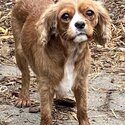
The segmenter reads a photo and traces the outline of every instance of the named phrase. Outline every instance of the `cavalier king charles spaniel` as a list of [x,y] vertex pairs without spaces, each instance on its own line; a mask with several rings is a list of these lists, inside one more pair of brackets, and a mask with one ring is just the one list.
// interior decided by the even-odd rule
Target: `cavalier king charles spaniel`
[[21,71],[22,75],[22,86],[19,98],[16,103],[16,107],[23,107],[30,106],[29,91],[30,76],[28,64],[36,75],[38,80],[38,86],[40,95],[40,99],[41,105],[40,104],[41,116],[41,121],[40,125],[51,125],[52,121],[51,110],[54,96],[55,94],[57,99],[72,98],[74,95],[75,101],[76,99],[77,115],[79,125],[90,125],[88,118],[87,111],[87,78],[89,70],[90,64],[90,56],[89,43],[92,39],[100,45],[104,45],[105,43],[110,41],[111,35],[111,21],[107,11],[104,7],[99,1],[89,0],[60,0],[56,1],[52,0],[17,0],[12,12],[12,27],[15,43],[16,60],[18,66]]

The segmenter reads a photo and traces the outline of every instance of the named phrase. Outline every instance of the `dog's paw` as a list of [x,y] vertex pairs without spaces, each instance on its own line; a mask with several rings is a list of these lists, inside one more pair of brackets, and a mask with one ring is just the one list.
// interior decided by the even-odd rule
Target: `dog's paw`
[[31,106],[31,102],[30,99],[18,99],[15,104],[15,106],[19,108],[24,107],[30,107]]
[[90,123],[88,119],[86,120],[77,120],[79,121],[79,125],[90,125]]
[[84,124],[82,125],[90,125],[89,121],[84,121]]

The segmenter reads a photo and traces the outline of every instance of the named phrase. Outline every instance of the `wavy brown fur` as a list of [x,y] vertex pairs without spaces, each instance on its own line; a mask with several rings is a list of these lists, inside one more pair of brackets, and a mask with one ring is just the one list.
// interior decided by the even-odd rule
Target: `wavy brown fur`
[[[30,78],[28,66],[29,65],[37,76],[38,80],[38,86],[40,94],[41,104],[41,121],[40,125],[52,125],[52,120],[51,111],[53,100],[54,95],[57,91],[58,96],[57,88],[63,78],[64,74],[64,68],[67,61],[70,56],[73,61],[74,59],[74,71],[76,75],[75,78],[74,83],[72,87],[76,101],[77,107],[77,114],[79,125],[90,125],[87,114],[87,78],[89,70],[90,64],[90,53],[89,48],[88,41],[83,42],[78,44],[76,44],[67,38],[63,39],[61,35],[62,29],[67,29],[62,26],[58,20],[58,15],[60,10],[62,6],[64,6],[67,1],[72,5],[73,0],[61,0],[54,5],[52,0],[18,0],[13,10],[12,15],[12,23],[13,33],[15,41],[16,55],[17,64],[22,73],[22,86],[19,98],[16,104],[17,107],[21,107],[30,106],[31,103],[29,97],[29,86]],[[101,4],[95,1],[89,0],[85,2],[85,6],[89,4],[95,7],[95,11],[97,12],[98,22],[96,26],[94,22],[92,27],[95,31],[94,37],[97,42],[102,45],[111,38],[110,27],[110,19],[106,10],[102,6]],[[82,0],[78,0],[79,4]]]

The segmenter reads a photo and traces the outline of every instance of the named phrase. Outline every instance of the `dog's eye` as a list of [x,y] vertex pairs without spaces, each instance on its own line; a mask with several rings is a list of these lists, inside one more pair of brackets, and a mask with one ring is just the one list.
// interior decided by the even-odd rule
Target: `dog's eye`
[[87,16],[93,16],[94,14],[95,13],[91,10],[87,10],[86,13]]
[[68,13],[64,13],[61,17],[64,21],[68,21],[70,19],[70,15]]

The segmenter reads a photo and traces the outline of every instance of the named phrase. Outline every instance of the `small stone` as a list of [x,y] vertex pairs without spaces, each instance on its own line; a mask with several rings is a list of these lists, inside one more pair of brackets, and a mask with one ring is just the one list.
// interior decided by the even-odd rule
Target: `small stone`
[[115,83],[113,82],[115,81],[113,77],[111,80],[111,83]]

